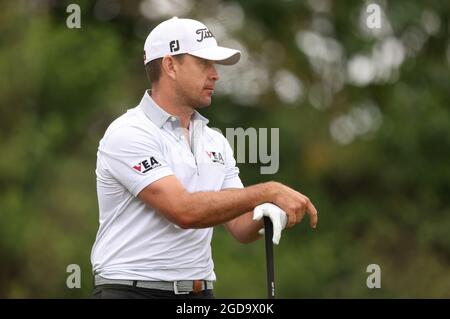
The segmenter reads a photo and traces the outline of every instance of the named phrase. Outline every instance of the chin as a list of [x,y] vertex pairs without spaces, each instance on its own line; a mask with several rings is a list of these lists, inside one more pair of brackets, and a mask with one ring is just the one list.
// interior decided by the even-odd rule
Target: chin
[[199,109],[208,107],[209,106],[210,106],[212,101],[210,97],[209,99],[206,99],[201,101],[197,104]]

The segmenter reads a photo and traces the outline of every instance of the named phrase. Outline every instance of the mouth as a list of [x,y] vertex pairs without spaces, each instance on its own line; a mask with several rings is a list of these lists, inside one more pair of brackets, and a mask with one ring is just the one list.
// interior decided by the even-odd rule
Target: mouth
[[207,96],[212,96],[214,93],[214,88],[212,87],[205,87],[204,89],[206,93],[205,94],[209,95]]

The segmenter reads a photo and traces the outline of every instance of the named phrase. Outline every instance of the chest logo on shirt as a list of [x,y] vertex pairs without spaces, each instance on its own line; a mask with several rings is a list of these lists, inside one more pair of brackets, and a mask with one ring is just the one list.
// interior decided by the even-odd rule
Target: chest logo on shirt
[[214,163],[218,163],[222,165],[224,165],[224,160],[222,154],[219,152],[210,151],[206,151],[206,152],[208,156],[212,161]]
[[132,167],[135,169],[135,170],[141,173],[146,173],[155,168],[161,166],[161,164],[153,157],[149,157],[151,158],[146,159]]

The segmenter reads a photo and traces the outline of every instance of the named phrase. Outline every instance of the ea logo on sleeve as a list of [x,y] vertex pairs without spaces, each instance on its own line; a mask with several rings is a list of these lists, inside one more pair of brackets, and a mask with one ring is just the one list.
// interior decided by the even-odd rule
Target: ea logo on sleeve
[[142,174],[144,174],[157,167],[161,166],[161,165],[154,157],[150,157],[150,158],[144,160],[137,164],[133,166],[133,169]]

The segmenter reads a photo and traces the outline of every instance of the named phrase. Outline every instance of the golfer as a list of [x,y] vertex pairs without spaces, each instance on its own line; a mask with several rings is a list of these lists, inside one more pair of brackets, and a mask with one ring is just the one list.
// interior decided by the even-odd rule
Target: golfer
[[269,182],[243,187],[231,147],[224,136],[208,127],[208,120],[197,111],[210,105],[216,82],[220,79],[214,64],[233,65],[239,61],[241,53],[237,50],[219,46],[210,30],[198,21],[174,17],[156,26],[147,37],[144,47],[144,64],[151,83],[151,90],[147,90],[138,105],[115,120],[107,129],[99,144],[96,169],[99,210],[99,227],[91,256],[95,283],[93,298],[213,298],[213,284],[216,279],[210,245],[214,226],[222,224],[239,242],[248,243],[259,238],[263,227],[262,216],[269,216],[274,226],[273,242],[278,243],[283,228],[293,226],[301,221],[305,214],[309,214],[311,227],[315,228],[317,223],[317,210],[306,196],[278,182]]

